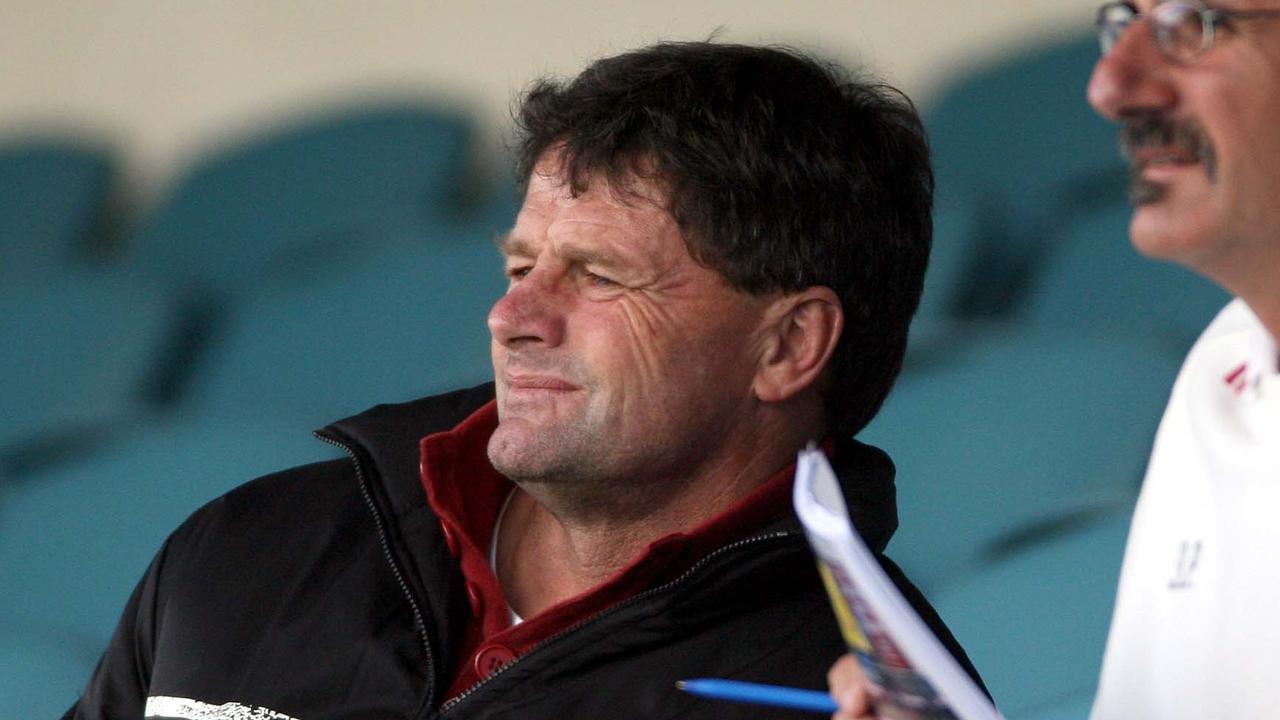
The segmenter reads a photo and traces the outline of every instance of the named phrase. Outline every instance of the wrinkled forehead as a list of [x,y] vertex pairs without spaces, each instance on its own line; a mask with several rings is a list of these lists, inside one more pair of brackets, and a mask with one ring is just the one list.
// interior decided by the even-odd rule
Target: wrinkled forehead
[[566,151],[564,142],[543,153],[533,167],[525,183],[530,189],[536,182],[543,191],[556,187],[567,194],[580,194],[588,190],[595,192],[606,192],[621,200],[643,199],[663,207],[669,206],[672,182],[658,169],[658,164],[652,157],[635,154],[597,157],[593,156],[585,160]]
[[[1223,10],[1240,10],[1280,6],[1280,0],[1201,0],[1200,4],[1207,8]],[[1135,8],[1141,15],[1150,11],[1155,6],[1179,0],[1128,0],[1128,4]],[[1196,4],[1195,0],[1191,0],[1190,4]]]
[[549,158],[537,164],[528,181],[524,200],[513,229],[514,234],[541,234],[548,226],[569,223],[592,225],[603,228],[612,227],[643,233],[664,232],[674,228],[675,222],[668,209],[666,192],[654,181],[633,176],[612,180],[599,173],[587,175],[576,192],[556,158]]
[[1275,0],[1209,0],[1204,2],[1205,6],[1212,9],[1227,10],[1240,10],[1271,9],[1280,7],[1280,3]]
[[637,172],[627,172],[613,178],[603,171],[591,171],[580,174],[575,185],[569,169],[559,154],[548,152],[538,161],[527,180],[523,210],[544,211],[554,208],[587,208],[596,213],[631,215],[669,214],[670,197],[667,185],[651,175],[641,175],[643,167]]

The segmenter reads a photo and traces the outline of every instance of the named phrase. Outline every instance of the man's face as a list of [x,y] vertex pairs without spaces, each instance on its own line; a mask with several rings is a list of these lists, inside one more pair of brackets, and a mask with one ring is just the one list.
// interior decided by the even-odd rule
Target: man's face
[[665,208],[665,194],[653,181],[637,180],[620,193],[599,179],[575,199],[560,178],[556,156],[544,157],[531,176],[524,204],[509,235],[502,242],[510,288],[491,310],[489,317],[500,423],[488,446],[493,466],[515,481],[635,484],[636,479],[660,481],[705,470],[730,437],[750,420],[751,392],[766,300],[731,289],[717,273],[695,263],[675,222]]
[[[1132,242],[1142,253],[1179,262],[1228,285],[1256,271],[1249,265],[1270,254],[1280,216],[1280,20],[1248,20],[1218,26],[1213,47],[1191,63],[1179,64],[1162,56],[1143,18],[1127,28],[1112,51],[1099,60],[1088,87],[1089,101],[1100,114],[1122,123],[1122,143],[1132,167],[1135,210],[1131,225]],[[1216,5],[1225,11],[1280,6],[1280,0],[1237,0]],[[1137,11],[1145,14],[1157,3],[1152,0],[1137,0]]]

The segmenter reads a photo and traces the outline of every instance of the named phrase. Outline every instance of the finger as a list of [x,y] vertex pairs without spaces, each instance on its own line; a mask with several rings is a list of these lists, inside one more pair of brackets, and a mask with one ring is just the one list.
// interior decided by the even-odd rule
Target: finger
[[855,657],[851,655],[844,655],[833,665],[828,674],[828,682],[831,694],[835,700],[839,709],[833,716],[833,720],[861,720],[871,717],[872,706],[871,687]]

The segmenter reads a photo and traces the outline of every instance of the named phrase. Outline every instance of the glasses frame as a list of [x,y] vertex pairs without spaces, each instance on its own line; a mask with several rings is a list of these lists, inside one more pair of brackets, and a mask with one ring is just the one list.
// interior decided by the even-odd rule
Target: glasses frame
[[[1213,48],[1217,27],[1237,21],[1280,18],[1280,8],[1248,10],[1229,10],[1212,8],[1197,0],[1166,0],[1155,7],[1178,6],[1199,16],[1201,41],[1199,47],[1180,55],[1172,39],[1173,30],[1150,20],[1147,24],[1152,37],[1163,56],[1170,61],[1183,64],[1193,62]],[[1107,2],[1099,7],[1095,20],[1102,56],[1109,54],[1125,31],[1136,22],[1144,18],[1151,20],[1152,13],[1140,13],[1131,1]],[[1129,16],[1120,23],[1112,19],[1115,10],[1128,10]]]

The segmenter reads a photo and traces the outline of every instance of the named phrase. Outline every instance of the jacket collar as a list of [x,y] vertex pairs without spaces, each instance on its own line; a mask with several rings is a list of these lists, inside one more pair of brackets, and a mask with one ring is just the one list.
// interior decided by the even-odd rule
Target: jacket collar
[[[390,512],[398,519],[425,506],[427,502],[420,478],[420,441],[425,436],[453,428],[494,397],[493,383],[487,383],[476,387],[399,404],[384,404],[327,426],[319,433],[340,440],[374,476],[369,478],[370,484]],[[837,439],[833,463],[856,527],[870,548],[882,552],[898,526],[893,464],[884,451],[852,439]],[[770,529],[793,529],[799,526],[794,516],[787,516]]]

